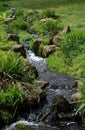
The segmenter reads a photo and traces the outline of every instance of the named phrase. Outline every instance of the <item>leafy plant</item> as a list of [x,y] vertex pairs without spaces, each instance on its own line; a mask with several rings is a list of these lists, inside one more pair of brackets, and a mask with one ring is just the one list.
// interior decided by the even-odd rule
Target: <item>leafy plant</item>
[[[28,97],[26,93],[27,92],[23,93],[23,92],[18,86],[18,85],[13,83],[9,85],[5,93],[3,90],[0,90],[0,102],[1,110],[2,112],[0,116],[1,116],[4,121],[4,122],[9,123],[11,118],[12,119],[13,119],[17,112],[17,110],[20,104],[24,104],[23,103],[25,99],[28,100]],[[6,109],[9,108],[10,110],[10,111]]]
[[0,61],[0,71],[3,72],[5,77],[9,77],[13,79],[20,80],[24,81],[31,82],[34,80],[35,76],[35,75],[36,74],[32,73],[32,69],[31,66],[27,65],[24,65],[24,59],[22,57],[21,58],[19,54],[12,52],[11,51],[7,52],[0,51],[0,58],[1,56]]
[[76,114],[78,114],[80,112],[82,116],[82,119],[85,119],[85,79],[82,83],[82,85],[80,89],[79,90],[79,91],[81,95],[81,97],[78,101],[77,105],[77,109]]
[[81,53],[85,52],[85,48],[81,47],[81,45],[84,45],[85,41],[85,34],[83,33],[76,32],[78,33],[74,32],[73,32],[71,33],[66,35],[62,38],[61,49],[61,50],[64,55],[66,60],[69,59],[69,64],[71,62],[73,58]]
[[72,69],[74,73],[75,71],[75,74],[74,75],[81,78],[85,78],[85,59],[84,61],[85,57],[85,53],[81,54],[74,59],[73,62],[73,66]]
[[16,75],[17,76],[21,75],[23,71],[21,70],[23,70],[22,63],[22,58],[19,56],[20,55],[10,51],[6,53],[2,51],[0,51],[0,58],[1,56],[0,61],[0,71],[4,72],[4,75],[7,76],[12,76]]
[[56,10],[50,9],[45,9],[44,11],[43,9],[43,14],[44,16],[49,18],[54,17],[56,16],[55,11]]

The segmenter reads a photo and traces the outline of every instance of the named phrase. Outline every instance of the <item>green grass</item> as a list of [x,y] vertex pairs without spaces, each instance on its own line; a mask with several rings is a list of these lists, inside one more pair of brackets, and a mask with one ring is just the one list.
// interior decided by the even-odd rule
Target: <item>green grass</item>
[[[76,28],[74,29],[78,30],[85,30],[84,28],[85,26],[85,13],[84,15],[85,9],[85,0],[76,0],[78,1],[74,0],[18,0],[20,1],[15,0],[12,0],[8,1],[0,1],[0,10],[10,10],[10,8],[14,8],[18,9],[22,8],[29,9],[33,8],[31,9],[40,9],[38,10],[48,8],[54,8],[57,14],[58,14],[59,16],[60,14],[63,19],[65,24],[69,25],[73,28],[72,29]],[[9,6],[7,7],[3,6],[3,3],[7,4],[7,2]]]

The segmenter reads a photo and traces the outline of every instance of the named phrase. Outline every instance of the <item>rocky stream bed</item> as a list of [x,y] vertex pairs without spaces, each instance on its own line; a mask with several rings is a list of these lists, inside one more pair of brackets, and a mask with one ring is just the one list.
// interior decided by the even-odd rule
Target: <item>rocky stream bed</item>
[[[74,92],[73,90],[74,84],[76,79],[71,77],[67,75],[56,72],[50,71],[46,63],[46,60],[47,59],[36,56],[35,55],[31,50],[28,50],[27,53],[27,57],[31,64],[35,66],[38,72],[39,81],[38,82],[42,88],[46,93],[46,98],[38,109],[35,109],[30,112],[30,114],[26,114],[26,118],[24,118],[25,116],[21,117],[19,117],[18,121],[14,123],[9,126],[4,126],[6,127],[1,129],[3,130],[48,130],[83,130],[82,126],[81,128],[81,123],[79,117],[75,116],[75,112],[74,108],[70,102],[71,102],[71,96]],[[20,123],[22,123],[26,125],[26,127],[22,129],[16,128],[15,126]],[[43,84],[44,82],[44,86]]]

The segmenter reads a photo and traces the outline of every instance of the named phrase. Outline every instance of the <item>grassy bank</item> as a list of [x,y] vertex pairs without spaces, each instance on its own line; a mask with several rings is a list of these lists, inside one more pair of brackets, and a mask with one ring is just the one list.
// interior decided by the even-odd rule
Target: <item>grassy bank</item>
[[15,0],[12,0],[8,1],[0,1],[0,10],[4,11],[5,10],[9,10],[11,8],[21,9],[19,8],[32,9],[30,8],[34,9],[38,9],[53,8],[55,9],[57,14],[60,15],[61,15],[61,16],[64,21],[64,23],[65,23],[71,26],[73,28],[71,29],[81,30],[85,30],[84,25],[85,27],[85,13],[84,15],[85,9],[85,1],[83,0],[70,0],[72,1],[68,0],[60,0],[62,1],[58,0],[34,0],[36,1],[30,0],[19,0],[19,2]]
[[[14,54],[16,53],[12,52],[11,48],[12,46],[17,44],[15,40],[14,42],[12,38],[11,41],[8,40],[6,35],[9,34],[15,34],[20,37],[20,41],[21,45],[25,40],[30,40],[30,48],[38,55],[42,55],[46,56],[46,52],[44,51],[48,51],[48,49],[49,45],[53,45],[54,44],[52,40],[57,35],[60,40],[59,46],[55,45],[57,44],[54,45],[56,49],[55,53],[51,54],[47,59],[48,66],[49,66],[51,70],[58,71],[62,73],[68,74],[79,78],[85,78],[85,27],[85,13],[84,15],[85,9],[85,0],[78,0],[76,3],[76,0],[71,0],[73,1],[67,0],[34,0],[36,1],[30,0],[18,0],[20,1],[12,0],[3,0],[5,1],[0,1],[0,52],[1,59],[0,60],[0,70],[1,74],[3,74],[1,78],[2,81],[7,80],[11,78],[12,80],[18,82],[16,81],[30,82],[32,83],[35,78],[35,76],[32,68],[30,68],[30,65],[25,64],[24,60],[19,56],[21,55],[16,55]],[[13,20],[6,24],[4,21],[9,17],[11,12],[10,11],[11,8],[16,8],[15,15],[16,16]],[[71,28],[71,33],[67,34],[60,35],[59,32],[63,30],[63,28],[68,24]],[[40,39],[38,39],[34,38],[32,34],[30,32],[34,33],[38,35]],[[37,11],[33,10],[29,11],[30,8],[38,10]],[[40,21],[43,19],[47,21],[44,22]],[[1,92],[2,96],[6,94]],[[7,50],[11,50],[9,54]],[[2,83],[1,81],[2,87],[4,87]],[[57,18],[55,17],[60,16]]]

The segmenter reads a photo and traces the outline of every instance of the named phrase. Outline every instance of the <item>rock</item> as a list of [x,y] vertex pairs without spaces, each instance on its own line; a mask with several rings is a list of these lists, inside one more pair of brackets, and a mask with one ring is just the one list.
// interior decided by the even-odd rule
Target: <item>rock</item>
[[28,67],[27,66],[30,68],[30,72],[31,74],[35,74],[35,78],[39,77],[38,76],[38,73],[36,67],[31,64],[28,64],[30,63],[26,60],[25,62],[24,60],[24,67]]
[[8,24],[14,20],[14,17],[10,18],[6,18],[4,21],[4,24]]
[[38,119],[40,120],[38,121],[41,121],[47,124],[52,125],[56,125],[61,121],[73,120],[72,110],[71,106],[67,100],[61,95],[56,95],[53,100],[52,102],[52,106],[51,104],[50,108],[47,109],[43,112],[41,114]]
[[14,130],[28,130],[28,128],[26,124],[22,123],[17,123],[15,126]]
[[41,43],[41,39],[40,38],[36,38],[35,40],[34,38],[34,44],[39,43]]
[[80,87],[81,83],[81,81],[79,80],[75,80],[73,85],[72,88],[76,88],[76,89]]
[[4,72],[2,71],[0,71],[0,81],[4,76]]
[[48,81],[40,79],[35,81],[36,86],[38,86],[42,89],[47,88],[45,87],[49,84]]
[[34,15],[35,13],[35,15],[40,13],[36,10],[31,9],[30,8],[29,13]]
[[15,52],[19,53],[19,51],[21,55],[25,58],[26,58],[26,52],[23,45],[14,45],[13,47],[12,45],[12,50]]
[[15,34],[7,34],[7,40],[16,41],[18,44],[20,39],[21,38],[18,38],[20,37]]
[[56,48],[56,46],[54,45],[45,45],[44,47],[43,45],[42,52],[42,57],[47,57],[54,52],[55,52]]
[[77,92],[71,96],[71,101],[75,103],[77,103],[75,102],[81,98],[81,94],[78,92]]
[[58,95],[53,99],[52,104],[52,109],[57,111],[59,113],[67,113],[71,112],[72,109],[71,106],[67,100],[61,95]]
[[61,39],[56,35],[55,35],[52,40],[52,43],[57,46],[58,46],[59,48],[60,44]]
[[52,18],[44,18],[40,20],[42,23],[46,22],[50,20],[52,20]]
[[66,34],[70,32],[71,32],[70,26],[66,26],[59,34],[62,34],[60,35],[65,34]]
[[39,46],[41,42],[41,39],[37,38],[35,40],[34,38],[33,44],[33,48],[32,46],[33,53],[34,51],[37,56],[38,54]]
[[[46,99],[46,95],[45,91],[44,91],[39,87],[34,84],[31,84],[23,82],[18,82],[18,87],[19,85],[20,89],[21,87],[23,92],[27,92],[28,97],[29,105],[31,108],[32,109],[34,109],[39,106],[42,102],[43,101]],[[23,106],[24,108],[24,105]]]
[[11,10],[11,16],[10,14],[9,18],[15,18],[15,11],[16,9],[15,8],[11,8],[10,12]]
[[24,48],[28,49],[26,50],[30,49],[30,44],[29,46],[30,41],[28,40],[24,41],[23,44]]

